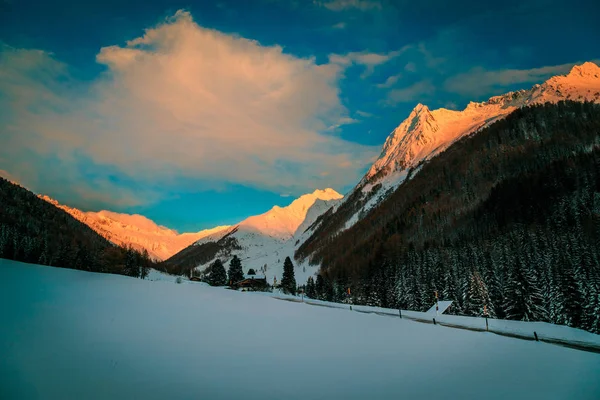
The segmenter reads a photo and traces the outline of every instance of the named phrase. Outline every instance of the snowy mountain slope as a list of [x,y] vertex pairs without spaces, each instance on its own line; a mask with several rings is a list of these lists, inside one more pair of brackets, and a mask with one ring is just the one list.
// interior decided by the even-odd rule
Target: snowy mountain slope
[[168,258],[201,238],[228,230],[230,226],[221,226],[193,233],[184,233],[180,234],[176,231],[157,224],[151,220],[141,215],[130,215],[103,210],[98,212],[84,212],[78,209],[69,207],[61,204],[47,196],[38,196],[44,200],[67,212],[75,218],[84,223],[106,239],[118,245],[131,246],[139,250],[146,249],[151,257],[160,261]]
[[256,232],[262,235],[282,240],[289,240],[294,236],[299,227],[305,223],[310,209],[319,201],[316,208],[309,213],[311,217],[326,210],[331,204],[325,203],[334,200],[338,200],[344,197],[329,187],[328,189],[322,190],[317,190],[310,194],[304,195],[293,201],[289,206],[283,207],[275,206],[266,213],[248,218],[239,224],[240,229],[251,232]]
[[[312,232],[309,228],[318,217],[341,200],[343,196],[330,188],[323,190],[317,190],[312,193],[304,195],[293,201],[289,206],[283,207],[276,206],[267,212],[260,215],[249,217],[235,226],[205,237],[167,261],[168,264],[192,267],[202,270],[212,263],[217,257],[226,263],[234,254],[241,258],[245,272],[250,268],[264,272],[270,283],[274,278],[281,279],[283,267],[283,262],[287,256],[293,257],[295,250]],[[307,268],[303,265],[296,265],[296,282],[303,282],[317,270],[313,267]]]
[[[551,77],[545,82],[529,89],[516,91],[493,97],[484,102],[470,102],[462,112],[443,108],[431,111],[426,105],[418,104],[409,115],[388,137],[383,146],[381,154],[355,188],[336,207],[335,213],[322,222],[318,230],[319,237],[310,237],[308,241],[318,241],[349,228],[380,203],[407,179],[415,174],[425,162],[446,149],[461,138],[478,131],[507,116],[516,109],[531,105],[564,100],[600,102],[600,69],[595,63],[587,62],[581,65],[573,67],[568,75]],[[305,253],[299,258],[304,259]]]
[[[506,116],[518,108],[530,105],[564,100],[600,102],[600,67],[588,61],[580,66],[575,66],[568,75],[552,77],[542,84],[527,90],[516,91],[493,97],[482,103],[472,102],[461,112],[442,108],[431,111],[426,105],[418,104],[406,120],[395,129],[386,140],[381,154],[360,183],[374,183],[385,180],[393,179],[393,176],[412,167],[442,151],[458,139],[481,129]],[[377,174],[385,170],[380,177],[373,179]]]
[[455,329],[401,319],[277,300],[257,293],[244,293],[195,284],[177,284],[18,263],[0,259],[0,304],[11,306],[3,308],[0,340],[0,399],[19,399],[45,398],[54,399],[110,399],[114,398],[173,399],[195,398],[210,399],[343,399],[347,400],[370,399],[569,399],[590,400],[599,398],[598,376],[600,357],[595,354],[539,342],[514,339],[487,333]]

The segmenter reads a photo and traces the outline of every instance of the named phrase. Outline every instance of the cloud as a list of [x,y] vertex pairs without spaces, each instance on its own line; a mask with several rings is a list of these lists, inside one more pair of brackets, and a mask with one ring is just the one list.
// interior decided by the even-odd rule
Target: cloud
[[18,184],[19,184],[19,180],[13,175],[7,171],[5,170],[0,169],[0,177],[1,177],[13,183]]
[[[107,70],[93,82],[78,82],[70,76],[68,67],[46,52],[2,47],[0,54],[0,119],[4,128],[0,161],[17,165],[18,158],[55,167],[29,174],[29,180],[40,183],[50,178],[46,175],[65,173],[65,177],[55,181],[70,187],[82,185],[91,173],[97,183],[86,187],[86,197],[95,194],[98,201],[109,201],[108,197],[127,203],[154,201],[161,187],[171,188],[184,178],[204,186],[233,183],[297,194],[318,186],[345,186],[359,179],[360,168],[351,173],[338,165],[348,160],[364,160],[364,165],[378,149],[345,141],[327,132],[328,128],[354,122],[340,101],[338,84],[345,67],[339,63],[317,64],[314,58],[300,58],[283,52],[281,46],[264,46],[255,41],[200,27],[188,12],[178,11],[175,15],[122,46],[102,47],[96,59]],[[122,191],[133,183],[139,187],[152,187],[149,191],[129,194]],[[363,53],[354,58],[369,65],[380,62]],[[330,172],[326,179],[320,175],[323,170]],[[93,172],[85,169],[93,164]]]
[[382,5],[380,1],[372,0],[330,0],[328,1],[314,1],[315,4],[336,12],[350,10],[370,11],[375,10],[382,10]]
[[366,111],[357,110],[356,113],[359,116],[365,118],[369,118],[373,116],[373,114],[372,113],[364,112]]
[[417,69],[415,63],[413,62],[408,62],[405,66],[405,71],[413,73],[416,72]]
[[402,74],[396,74],[398,75],[393,75],[388,77],[384,83],[377,84],[376,87],[381,88],[389,88],[395,85],[402,76]]
[[360,52],[351,52],[344,54],[329,54],[329,60],[330,64],[337,65],[342,68],[347,68],[353,65],[359,65],[365,67],[365,71],[361,74],[361,78],[365,78],[373,73],[375,67],[386,63],[399,56],[408,49],[408,46],[399,50],[398,50],[380,54],[366,51]]
[[[424,42],[420,42],[417,47],[418,50],[421,54],[424,60],[426,66],[431,69],[439,69],[442,64],[446,62],[446,58],[437,56],[432,52]],[[414,64],[408,68],[416,67]]]
[[423,102],[424,97],[432,94],[435,90],[435,88],[429,80],[423,80],[403,88],[393,89],[388,92],[386,100],[384,102],[385,105],[395,105],[399,103],[414,102],[414,101]]
[[511,85],[523,83],[531,83],[545,80],[552,76],[566,73],[573,67],[574,63],[569,63],[560,65],[528,69],[510,69],[488,70],[481,67],[477,67],[472,69],[466,73],[458,74],[447,79],[444,84],[445,89],[449,92],[456,93],[463,95],[474,96],[488,95]]
[[340,29],[345,29],[347,25],[345,22],[340,22],[338,23],[333,25],[332,27],[333,29],[337,29],[342,30]]

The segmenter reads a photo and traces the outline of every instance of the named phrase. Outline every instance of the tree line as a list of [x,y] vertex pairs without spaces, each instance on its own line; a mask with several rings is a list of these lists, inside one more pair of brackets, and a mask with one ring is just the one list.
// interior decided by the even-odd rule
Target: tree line
[[31,192],[0,177],[0,251],[0,257],[23,262],[97,272],[114,273],[145,278],[150,267],[154,264],[145,250],[141,252],[131,248],[116,246],[64,211],[41,199]]
[[[222,261],[218,258],[211,263],[205,270],[200,273],[200,278],[205,282],[213,286],[232,286],[245,279],[241,261],[236,254],[230,261],[228,270],[226,271]],[[285,258],[284,262],[282,279],[278,287],[282,289],[285,293],[294,295],[297,291],[297,286],[295,278],[294,266],[289,256]],[[249,274],[254,275],[254,269],[250,268]],[[271,290],[270,286],[267,281],[266,290]]]

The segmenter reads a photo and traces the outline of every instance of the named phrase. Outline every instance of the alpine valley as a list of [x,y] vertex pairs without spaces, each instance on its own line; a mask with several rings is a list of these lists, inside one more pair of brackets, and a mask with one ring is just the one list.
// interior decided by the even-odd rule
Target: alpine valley
[[535,87],[495,96],[481,103],[472,102],[462,111],[443,109],[432,110],[420,103],[388,137],[377,160],[360,181],[345,197],[332,189],[316,190],[297,199],[285,207],[277,207],[234,225],[181,234],[139,215],[118,214],[109,211],[85,212],[62,205],[44,195],[39,197],[82,223],[113,244],[144,250],[156,261],[163,261],[155,267],[169,273],[189,276],[194,271],[203,271],[218,259],[225,264],[237,255],[246,271],[251,268],[265,275],[269,283],[282,275],[284,258],[294,258],[297,284],[317,282],[312,288],[315,298],[336,301],[347,300],[346,289],[351,286],[353,303],[421,310],[431,306],[436,292],[442,297],[455,300],[454,314],[481,315],[483,303],[491,316],[562,323],[600,333],[600,105],[600,68],[591,61],[574,67],[567,75],[553,77]]

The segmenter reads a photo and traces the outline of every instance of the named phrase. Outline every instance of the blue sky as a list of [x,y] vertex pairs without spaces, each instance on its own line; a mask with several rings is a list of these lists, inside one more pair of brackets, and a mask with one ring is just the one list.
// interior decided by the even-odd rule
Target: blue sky
[[108,210],[143,214],[161,224],[186,232],[237,221],[276,205],[287,205],[295,196],[329,186],[344,193],[353,187],[371,163],[388,135],[420,101],[432,107],[462,108],[471,100],[480,101],[509,90],[529,87],[559,73],[566,73],[574,63],[600,58],[599,6],[590,1],[508,1],[492,3],[477,1],[391,1],[387,0],[255,1],[56,1],[0,0],[0,124],[4,144],[0,150],[0,170],[33,190],[84,210]]

